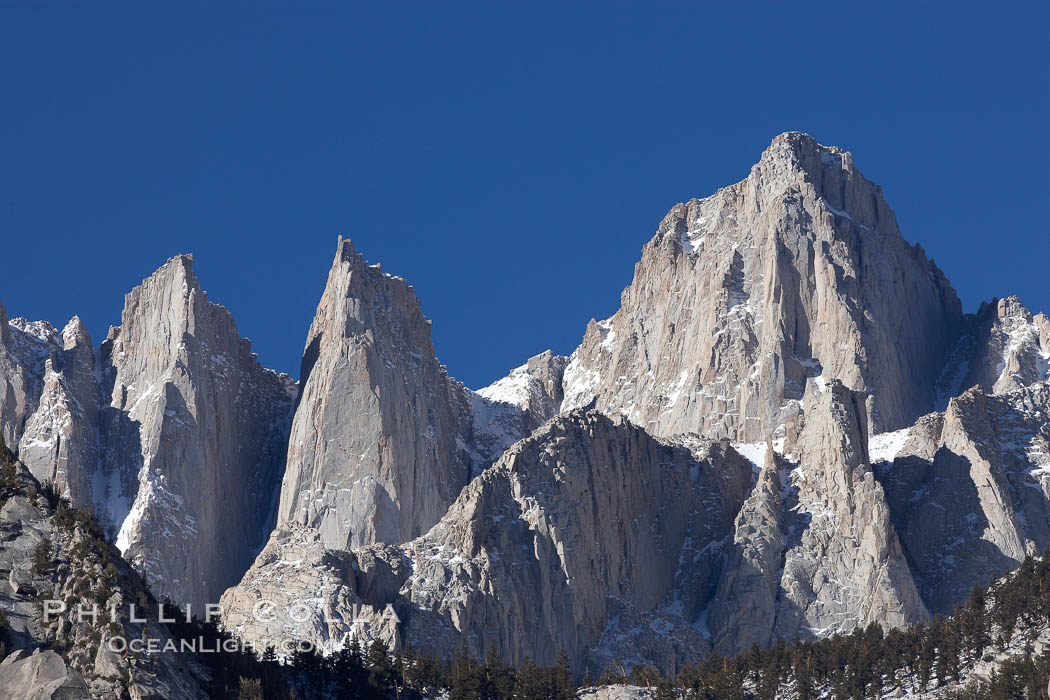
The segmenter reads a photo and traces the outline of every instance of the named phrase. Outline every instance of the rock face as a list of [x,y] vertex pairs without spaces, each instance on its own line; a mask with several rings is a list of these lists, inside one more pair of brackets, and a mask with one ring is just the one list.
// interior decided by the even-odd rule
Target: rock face
[[43,389],[45,372],[48,361],[61,353],[55,329],[48,322],[30,322],[22,318],[8,319],[6,310],[0,303],[0,389],[0,427],[5,444],[17,446],[24,432],[26,422],[37,409]]
[[724,574],[720,580],[718,592],[709,612],[707,622],[714,635],[712,644],[720,650],[749,649],[751,644],[767,645],[773,638],[773,629],[777,618],[776,603],[780,587],[780,577],[784,560],[785,540],[781,497],[782,487],[774,464],[770,460],[761,471],[758,481],[737,517],[731,545],[728,549]]
[[[481,656],[490,645],[512,664],[532,656],[537,663],[553,663],[556,652],[563,648],[578,665],[591,656],[629,658],[665,656],[660,661],[675,666],[673,636],[696,652],[706,644],[693,625],[713,592],[720,566],[719,548],[751,484],[751,464],[724,446],[695,442],[685,446],[660,443],[634,425],[612,421],[597,412],[578,412],[554,419],[508,451],[494,467],[472,482],[438,525],[403,549],[415,566],[401,593],[413,604],[407,635],[414,644],[466,649]],[[628,616],[669,634],[662,639],[624,638],[636,626],[616,624]]]
[[42,651],[38,650],[27,656],[22,653],[13,654],[0,663],[0,700],[40,700],[86,698],[90,697],[88,689],[79,675],[74,671],[70,671],[61,657],[54,651]]
[[24,359],[20,350],[22,335],[21,328],[11,326],[6,309],[0,302],[0,433],[6,444],[17,445],[24,426],[30,391]]
[[798,412],[806,377],[838,378],[849,388],[873,394],[870,421],[877,432],[904,427],[933,407],[936,381],[960,329],[961,304],[944,276],[920,248],[904,241],[880,188],[861,176],[848,152],[822,146],[807,135],[791,132],[776,138],[746,179],[703,199],[674,206],[642,253],[632,284],[623,292],[621,309],[609,320],[590,324],[565,373],[565,408],[587,405],[592,399],[606,413],[620,413],[657,436],[693,432],[747,442],[763,441]]
[[[128,603],[141,601],[146,586],[112,546],[98,540],[79,521],[57,518],[53,506],[40,494],[40,484],[22,464],[13,461],[5,447],[0,446],[0,572],[4,573],[0,591],[0,605],[10,626],[3,634],[8,654],[0,664],[0,698],[66,698],[109,697],[194,699],[206,696],[201,679],[206,678],[197,659],[178,650],[144,654],[135,660],[109,651],[103,640],[118,636],[124,639],[157,639],[161,648],[173,637],[155,621],[135,623],[127,617]],[[94,618],[76,613],[79,605],[119,610],[114,617],[104,612]],[[41,600],[66,603],[68,609],[43,615]],[[43,569],[37,562],[38,548],[46,544],[47,564]],[[99,593],[109,594],[99,605]]]
[[305,530],[270,543],[241,584],[223,598],[227,626],[249,639],[280,638],[285,632],[279,619],[266,624],[251,615],[258,600],[275,600],[279,610],[319,598],[323,612],[298,625],[293,634],[335,647],[351,629],[354,607],[368,633],[395,639],[397,627],[382,615],[389,603],[402,619],[401,640],[423,649],[465,649],[480,656],[491,646],[509,662],[553,663],[558,649],[566,650],[577,668],[590,663],[598,667],[617,659],[653,658],[670,669],[690,657],[706,653],[707,643],[696,625],[718,582],[723,544],[753,479],[751,465],[727,446],[694,439],[673,444],[657,441],[635,426],[592,412],[579,411],[555,418],[507,452],[496,464],[470,483],[441,520],[423,536],[396,548],[368,548],[349,553],[319,552],[320,536]]
[[892,515],[925,602],[933,612],[946,614],[977,585],[986,585],[1000,574],[1016,567],[1027,554],[1039,554],[1050,544],[1050,384],[1044,382],[996,396],[988,395],[977,386],[950,401],[946,411],[925,416],[912,427],[877,439],[881,448],[877,463],[879,480],[884,484]]
[[201,606],[216,599],[247,567],[266,538],[284,458],[287,422],[294,394],[291,381],[259,366],[248,341],[239,336],[230,311],[209,301],[193,273],[191,255],[173,258],[126,296],[121,327],[112,329],[102,347],[101,468],[95,477],[97,510],[117,531],[117,548],[147,577],[157,596]]
[[4,438],[39,481],[51,480],[75,507],[91,506],[111,529],[123,554],[147,575],[158,595],[198,605],[213,601],[246,570],[270,531],[283,465],[295,387],[290,378],[262,369],[225,308],[209,302],[193,273],[190,255],[173,258],[126,296],[121,328],[113,328],[97,354],[82,322],[75,316],[60,334],[47,322],[9,321],[0,307],[0,414]]
[[[291,453],[304,444],[284,484],[281,525],[242,582],[224,596],[227,624],[250,640],[302,637],[336,649],[349,631],[437,650],[464,648],[479,656],[491,645],[507,662],[549,661],[564,648],[577,668],[652,662],[669,671],[714,649],[731,654],[796,636],[815,638],[873,623],[895,628],[926,620],[982,581],[1016,564],[1018,554],[1041,544],[1048,499],[1039,455],[1045,454],[1041,387],[1047,376],[1047,322],[1009,298],[964,319],[956,294],[923,250],[904,241],[879,189],[856,170],[849,154],[793,132],[777,137],[745,181],[672,209],[644,251],[618,313],[590,326],[570,359],[545,352],[478,393],[462,389],[439,370],[414,296],[342,244],[306,350],[304,399],[297,413]],[[972,530],[985,552],[959,563],[973,572],[955,589],[933,571],[938,552],[951,564],[959,527],[936,537],[919,488],[937,473],[943,419],[923,415],[971,382],[1025,407],[1000,452],[1016,455],[1000,485],[983,497],[989,526]],[[970,465],[1005,423],[999,408],[976,412],[966,431]],[[249,613],[259,600],[316,605],[322,613],[305,621],[259,621]],[[885,454],[922,425],[928,443],[914,448],[933,464],[900,471]],[[426,484],[426,497],[402,482],[404,455],[412,455],[413,485]],[[432,433],[438,460],[418,448],[419,436]],[[951,517],[972,524],[974,515],[954,509]],[[733,440],[738,452],[708,440]],[[396,520],[385,537],[375,526]],[[1008,447],[1023,431],[1024,449]],[[338,420],[356,410],[364,419]]]
[[[590,324],[571,358],[544,352],[476,393],[456,382],[438,362],[421,305],[410,285],[370,264],[341,238],[306,341],[299,385],[260,367],[227,310],[208,301],[186,255],[172,259],[127,296],[122,320],[96,354],[78,318],[62,330],[0,314],[0,430],[38,479],[52,479],[77,504],[90,504],[113,527],[117,546],[161,595],[200,606],[221,594],[228,628],[260,645],[302,638],[336,651],[348,634],[444,653],[461,649],[481,657],[491,646],[508,663],[550,663],[564,649],[576,670],[646,663],[669,672],[716,649],[728,655],[793,637],[816,638],[870,624],[897,627],[928,620],[1050,542],[1050,321],[1006,297],[964,317],[956,293],[923,250],[904,241],[879,187],[862,177],[849,154],[795,132],[777,136],[744,181],[673,208],[646,247],[615,316]],[[19,572],[6,585],[19,596],[38,585]],[[20,501],[0,515],[24,523],[35,518]]]
[[558,412],[564,398],[562,387],[564,371],[569,360],[567,357],[555,355],[549,350],[529,359],[526,364],[512,370],[508,376],[475,393],[490,401],[517,406],[529,415],[527,434]]
[[[779,638],[815,638],[875,623],[892,628],[925,621],[929,615],[918,593],[893,525],[883,489],[869,464],[867,442],[866,397],[834,379],[822,387],[816,382],[809,382],[805,402],[805,425],[797,439],[798,459],[771,457],[737,520],[734,546],[708,620],[717,646],[722,653],[735,654],[749,650],[754,643],[764,648]],[[782,477],[773,467],[780,464]]]
[[567,357],[555,355],[549,350],[531,358],[523,365],[511,371],[508,376],[476,392],[471,392],[472,425],[471,446],[474,465],[485,467],[493,463],[516,441],[528,435],[559,411],[563,399],[562,388],[563,374],[568,361]]
[[45,322],[31,323],[19,318],[3,328],[7,339],[0,342],[12,350],[7,356],[16,360],[5,374],[12,395],[19,395],[12,387],[21,384],[25,390],[10,405],[21,406],[20,418],[13,420],[5,434],[36,478],[53,482],[76,503],[86,505],[92,502],[91,469],[98,461],[97,425],[97,383],[93,345],[81,320],[75,316],[60,334]]
[[789,534],[797,533],[797,545],[793,537],[787,548],[775,632],[778,637],[821,635],[847,631],[875,622],[891,628],[926,621],[928,614],[918,595],[890,517],[883,490],[869,464],[865,396],[832,379],[823,390],[811,382],[805,405],[805,426],[799,438],[799,463],[789,474],[794,493],[788,499],[796,520],[788,526]]
[[987,394],[1001,394],[1039,382],[1050,380],[1050,322],[1045,314],[1034,315],[1023,306],[1017,297],[1010,297],[982,305],[977,313],[966,318],[965,331],[956,346],[938,382],[938,410],[945,410],[948,400],[967,388],[978,386]]
[[418,536],[440,519],[470,475],[470,453],[464,447],[470,431],[470,408],[465,390],[451,380],[436,358],[430,338],[430,323],[423,316],[414,291],[403,279],[386,275],[355,252],[350,241],[340,239],[326,287],[308,334],[302,369],[302,393],[291,428],[286,472],[282,487],[277,524],[278,529],[296,523],[316,528],[328,548],[349,548],[380,542],[399,543]]

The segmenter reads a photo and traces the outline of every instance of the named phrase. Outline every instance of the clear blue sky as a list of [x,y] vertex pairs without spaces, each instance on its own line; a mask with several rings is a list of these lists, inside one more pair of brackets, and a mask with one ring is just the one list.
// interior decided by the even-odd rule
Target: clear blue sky
[[797,129],[850,150],[866,175],[881,184],[907,239],[920,242],[952,280],[969,312],[983,299],[1017,293],[1030,308],[1050,311],[1050,70],[1048,3],[889,4],[885,3],[456,3],[44,3],[0,2],[0,298],[12,313],[62,324],[75,313],[84,318],[96,343],[119,318],[124,294],[174,253],[194,252],[198,276],[212,299],[227,306],[265,364],[296,376],[304,339],[340,234],[351,237],[364,255],[413,283],[430,318],[438,355],[468,386],[482,386],[546,347],[567,353],[578,343],[588,319],[612,314],[641,250],[671,205],[738,181],[777,133]]

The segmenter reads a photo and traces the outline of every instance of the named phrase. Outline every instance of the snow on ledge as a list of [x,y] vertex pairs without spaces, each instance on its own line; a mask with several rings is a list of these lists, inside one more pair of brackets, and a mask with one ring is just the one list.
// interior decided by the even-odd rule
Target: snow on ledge
[[869,437],[869,458],[872,463],[879,461],[893,462],[901,451],[907,441],[911,427],[875,435]]

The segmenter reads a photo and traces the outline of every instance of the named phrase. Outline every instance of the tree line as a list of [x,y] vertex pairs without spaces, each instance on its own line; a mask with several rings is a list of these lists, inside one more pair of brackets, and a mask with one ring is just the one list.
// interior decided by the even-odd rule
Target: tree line
[[[1050,671],[1050,650],[1037,656],[1032,648],[1012,639],[1016,629],[1050,624],[1050,549],[1041,558],[1027,557],[1015,573],[986,589],[979,587],[948,617],[939,616],[926,625],[886,631],[875,625],[816,641],[779,640],[771,647],[728,658],[715,652],[703,660],[685,666],[672,679],[651,667],[612,665],[596,679],[589,672],[574,680],[566,654],[560,652],[556,665],[544,668],[527,660],[517,669],[504,664],[493,650],[479,661],[460,651],[442,658],[408,648],[392,652],[378,639],[363,647],[354,639],[339,653],[326,657],[310,652],[298,652],[281,663],[270,648],[259,660],[244,652],[236,664],[225,658],[215,670],[215,696],[257,700],[296,697],[415,699],[432,689],[446,689],[451,700],[565,700],[575,696],[579,687],[628,683],[649,688],[656,699],[685,698],[689,700],[766,700],[785,695],[803,700],[820,697],[865,700],[898,689],[904,693],[943,688],[947,697],[972,700],[1045,697]],[[1013,644],[1021,652],[999,667],[988,683],[961,685],[965,667]],[[220,639],[229,637],[215,626],[192,621],[183,633],[199,635],[201,626]]]
[[[686,666],[677,676],[675,686],[695,699],[749,698],[768,699],[790,687],[798,700],[807,700],[824,695],[851,700],[880,697],[884,693],[901,687],[906,693],[915,686],[921,691],[959,684],[965,664],[971,664],[1011,644],[1016,628],[1048,624],[1050,620],[1050,549],[1040,558],[1027,557],[1013,574],[987,589],[976,587],[965,604],[956,606],[953,616],[939,616],[926,625],[884,631],[875,623],[846,635],[837,635],[817,641],[779,641],[770,648],[727,659],[715,652],[706,660]],[[945,691],[958,698],[1043,698],[1050,678],[1050,652],[1038,657],[1029,645],[995,673],[989,682]]]
[[[293,698],[336,698],[350,700],[392,699],[399,700],[418,700],[434,689],[447,690],[450,700],[501,700],[507,698],[526,700],[572,700],[578,688],[571,675],[567,654],[560,652],[554,666],[540,666],[528,660],[516,668],[503,663],[493,650],[480,661],[463,652],[440,658],[430,653],[417,653],[410,647],[393,651],[379,638],[363,646],[356,638],[350,638],[339,652],[326,656],[305,648],[296,650],[289,658],[279,659],[273,647],[268,647],[258,658],[248,649],[200,655],[199,659],[209,667],[211,682],[208,692],[215,698],[237,698],[241,700],[287,700]],[[178,621],[167,626],[175,638],[201,640],[206,649],[225,649],[224,642],[232,636],[212,622],[204,623],[197,619],[187,620],[178,607],[165,602],[165,615]]]

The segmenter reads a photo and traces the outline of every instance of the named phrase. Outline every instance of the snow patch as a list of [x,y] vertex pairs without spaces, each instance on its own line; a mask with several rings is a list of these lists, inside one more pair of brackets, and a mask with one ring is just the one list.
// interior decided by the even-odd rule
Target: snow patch
[[[716,209],[713,216],[701,213],[690,228],[680,234],[679,242],[683,250],[692,253],[698,253],[703,250],[707,234],[712,228],[717,227],[720,217],[720,212]],[[716,195],[712,195],[698,201],[701,206]]]
[[751,462],[755,472],[760,472],[765,463],[767,448],[767,443],[762,442],[758,443],[731,443],[731,446],[739,453]]
[[900,430],[873,435],[869,439],[869,458],[872,463],[879,461],[893,462],[901,451],[907,441],[911,428],[905,428]]
[[822,201],[828,210],[836,216],[839,217],[845,218],[856,223],[861,228],[868,231],[872,229],[868,226],[857,222],[848,212],[837,209],[831,205],[827,200],[822,198]]
[[1001,331],[1005,334],[1005,345],[1002,356],[997,368],[997,382],[1009,377],[1009,372],[1007,368],[1010,358],[1023,356],[1029,351],[1034,355],[1036,375],[1039,381],[1047,381],[1050,377],[1050,349],[1044,351],[1040,344],[1039,331],[1035,324],[1021,313],[1015,313],[1004,318],[999,322]]
[[806,373],[807,379],[812,379],[821,393],[825,392],[826,382],[823,373],[822,364],[814,358],[799,360]]
[[612,321],[611,318],[596,323],[600,331],[602,339],[600,345],[604,349],[611,350],[616,337],[616,332],[612,328]]
[[493,402],[509,404],[524,408],[530,397],[530,386],[531,378],[528,372],[527,364],[515,368],[505,377],[475,392],[478,395]]
[[601,384],[601,376],[598,371],[584,367],[580,361],[578,351],[574,351],[566,368],[563,376],[564,396],[561,408],[563,412],[586,406],[597,396],[597,391]]

